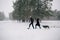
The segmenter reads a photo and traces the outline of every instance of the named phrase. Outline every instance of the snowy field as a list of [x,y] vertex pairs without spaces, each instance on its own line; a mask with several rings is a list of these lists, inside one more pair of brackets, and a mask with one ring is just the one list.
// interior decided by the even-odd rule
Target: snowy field
[[[28,31],[27,27],[28,29],[29,23],[28,22],[22,23],[23,22],[11,21],[0,21],[0,40],[60,40],[60,21],[42,21],[41,24],[41,28],[40,30],[38,26],[37,29],[33,29],[32,26]],[[49,25],[50,28],[48,29],[43,28],[42,25]],[[35,26],[35,23],[34,24]]]

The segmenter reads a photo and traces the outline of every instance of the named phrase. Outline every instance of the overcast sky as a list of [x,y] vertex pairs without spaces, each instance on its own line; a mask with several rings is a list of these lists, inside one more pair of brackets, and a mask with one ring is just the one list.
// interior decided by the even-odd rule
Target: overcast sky
[[[0,0],[0,11],[3,11],[5,13],[6,17],[8,17],[8,14],[13,11],[13,7],[12,6],[14,5],[12,4],[13,0]],[[54,10],[54,9],[60,10],[60,5],[59,4],[60,3],[60,0],[53,0],[53,6],[52,6],[52,9]],[[16,1],[14,0],[14,1]]]

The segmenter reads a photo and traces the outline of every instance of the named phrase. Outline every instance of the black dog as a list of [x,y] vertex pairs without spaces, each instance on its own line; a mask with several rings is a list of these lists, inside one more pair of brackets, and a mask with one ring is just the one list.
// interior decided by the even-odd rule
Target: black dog
[[49,26],[47,25],[43,25],[43,28],[49,28]]

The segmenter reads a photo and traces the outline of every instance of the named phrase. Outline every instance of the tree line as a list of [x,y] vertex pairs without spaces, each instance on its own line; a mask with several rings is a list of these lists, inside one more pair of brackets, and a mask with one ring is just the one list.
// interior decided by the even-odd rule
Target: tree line
[[29,20],[30,15],[31,16],[35,19],[38,18],[43,19],[44,17],[48,17],[53,15],[53,11],[51,9],[52,3],[50,3],[54,0],[16,0],[16,2],[13,2],[13,6],[14,10],[12,13],[12,16],[14,20]]
[[4,20],[5,18],[4,12],[0,12],[0,20]]

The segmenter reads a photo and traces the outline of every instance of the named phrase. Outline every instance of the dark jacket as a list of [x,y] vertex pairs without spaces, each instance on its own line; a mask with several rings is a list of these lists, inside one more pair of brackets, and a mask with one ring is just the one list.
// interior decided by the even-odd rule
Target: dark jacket
[[32,24],[34,21],[34,20],[31,16],[30,20]]

